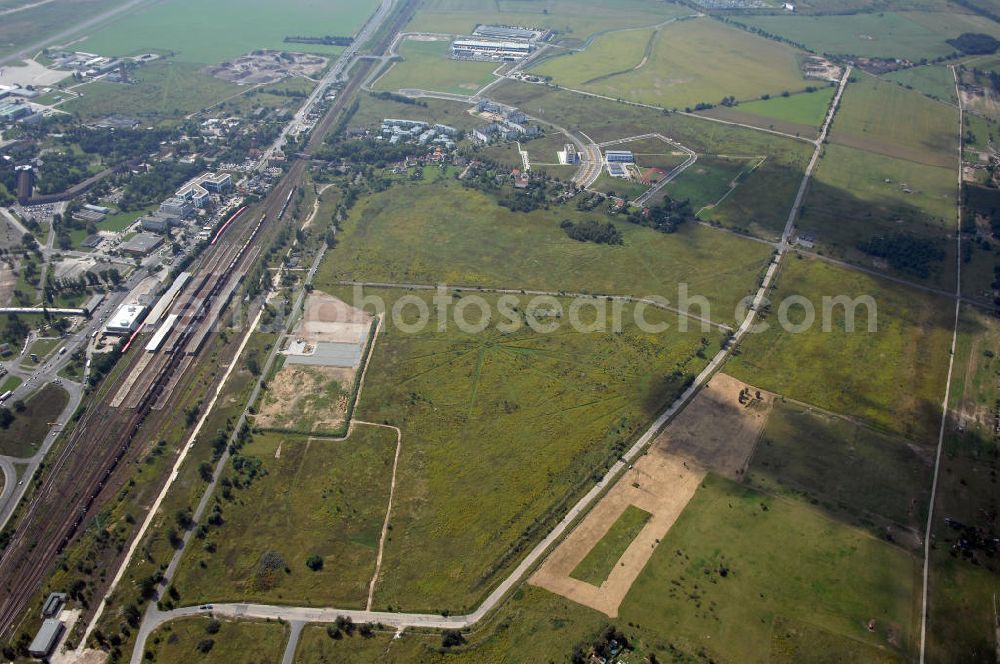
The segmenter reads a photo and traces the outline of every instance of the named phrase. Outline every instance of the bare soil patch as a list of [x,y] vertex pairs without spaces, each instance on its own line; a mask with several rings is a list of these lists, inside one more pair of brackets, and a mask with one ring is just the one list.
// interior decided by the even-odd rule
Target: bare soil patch
[[773,402],[773,395],[750,386],[726,374],[720,373],[715,375],[699,394],[657,438],[653,446],[691,461],[705,468],[735,480],[741,478],[764,427]]
[[[757,390],[725,374],[717,374],[710,382],[654,442],[649,452],[635,463],[545,561],[528,582],[616,618],[621,603],[654,551],[688,503],[709,469],[730,477],[742,475],[766,421],[772,402],[772,395]],[[573,571],[608,531],[630,504],[651,513],[650,520],[631,543],[603,583],[598,587],[570,577]]]
[[321,291],[314,291],[308,297],[302,319],[297,325],[293,334],[311,344],[323,342],[342,343],[357,343],[362,344],[366,341],[372,320],[371,315]]
[[281,369],[270,382],[255,422],[259,427],[288,429],[313,432],[336,429],[342,423],[346,414],[349,393],[356,373],[353,369],[327,366],[291,365]]

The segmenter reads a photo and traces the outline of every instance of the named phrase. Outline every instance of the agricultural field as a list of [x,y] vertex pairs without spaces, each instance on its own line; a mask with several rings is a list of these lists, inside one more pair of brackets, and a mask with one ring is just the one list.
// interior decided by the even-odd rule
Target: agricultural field
[[321,0],[292,0],[278,4],[264,0],[220,0],[207,4],[192,0],[169,0],[139,10],[88,36],[77,48],[109,56],[134,55],[149,52],[172,53],[175,60],[182,63],[217,64],[231,58],[264,48],[336,54],[342,48],[323,45],[287,44],[283,41],[286,36],[352,36],[377,7],[376,0],[338,0],[332,3]]
[[546,0],[542,3],[531,0],[502,0],[486,5],[478,0],[430,0],[422,4],[405,30],[409,32],[422,32],[468,34],[480,23],[535,26],[556,31],[560,42],[567,45],[579,45],[592,36],[606,31],[656,25],[675,17],[692,13],[688,8],[664,3],[649,3],[642,0],[613,0],[609,2],[597,0]]
[[218,601],[255,601],[299,605],[330,605],[363,608],[374,567],[379,537],[386,510],[396,441],[393,430],[357,425],[346,440],[273,433],[259,434],[239,452],[227,470],[230,486],[224,481],[215,498],[221,517],[220,526],[209,525],[205,537],[199,537],[184,559],[174,582],[184,604]]
[[734,108],[717,107],[701,113],[705,115],[811,138],[816,136],[829,110],[829,105],[836,90],[835,87],[827,85],[812,92],[800,92],[786,97],[781,95],[742,103]]
[[848,85],[830,133],[830,142],[887,156],[945,168],[957,168],[958,113],[956,108],[927,98],[915,92],[862,73],[856,73],[851,76],[857,79]]
[[401,61],[396,63],[376,81],[375,89],[394,91],[401,89],[415,89],[460,94],[471,95],[495,78],[491,74],[499,65],[495,63],[451,60],[448,56],[450,51],[450,40],[424,40],[406,39],[401,44],[399,50]]
[[147,122],[166,121],[198,111],[244,91],[240,86],[213,77],[205,73],[196,65],[172,61],[162,61],[146,65],[135,72],[136,85],[125,85],[100,81],[90,83],[80,89],[81,96],[63,104],[59,109],[75,114],[86,120],[98,118],[117,113],[132,115],[142,118]]
[[948,67],[937,65],[926,65],[887,73],[883,78],[897,83],[908,89],[912,89],[922,93],[936,100],[957,105],[954,76]]
[[[400,426],[402,445],[391,526],[380,580],[375,591],[375,608],[460,611],[472,608],[551,525],[561,510],[590,486],[600,469],[607,466],[705,364],[709,349],[719,348],[720,334],[697,331],[681,332],[675,315],[661,310],[645,310],[646,320],[670,325],[664,332],[643,332],[636,326],[633,305],[624,307],[622,333],[574,328],[550,316],[555,305],[567,310],[569,300],[531,303],[533,296],[525,295],[513,311],[520,329],[500,330],[497,317],[482,332],[463,332],[450,320],[442,333],[436,324],[410,329],[419,320],[413,297],[430,303],[432,294],[368,288],[363,295],[382,298],[396,323],[387,322],[375,347],[357,409],[358,419]],[[550,333],[538,332],[523,325],[529,315],[559,327]],[[600,313],[587,306],[581,320],[607,326],[609,312]],[[482,320],[478,305],[460,310],[472,325]],[[482,302],[496,313],[498,296],[482,295]],[[335,251],[329,262],[340,262]]]
[[69,395],[63,388],[52,384],[48,384],[24,400],[24,410],[19,410],[11,404],[11,410],[15,418],[7,427],[0,429],[0,454],[26,458],[34,456],[49,430],[49,423],[55,420],[65,407],[69,400]]
[[[496,617],[466,635],[467,644],[448,656],[448,661],[464,662],[501,661],[513,651],[526,661],[568,660],[574,651],[595,642],[610,624],[623,631],[634,650],[628,661],[646,661],[651,654],[661,661],[700,659],[757,662],[803,660],[794,653],[814,654],[818,643],[833,661],[903,662],[913,653],[918,635],[914,605],[917,561],[906,552],[859,529],[833,521],[820,511],[801,502],[759,493],[710,474],[652,557],[626,597],[617,620],[531,585],[517,591]],[[316,664],[338,661],[337,653],[359,653],[356,662],[435,660],[441,637],[408,634],[396,641],[386,634],[367,642],[331,640],[320,627],[309,627],[304,633],[296,662]]]
[[[951,332],[951,309],[942,298],[906,287],[881,282],[878,278],[839,267],[817,259],[792,256],[784,265],[771,299],[773,304],[763,321],[769,326],[765,331],[749,335],[742,343],[738,353],[726,365],[727,372],[751,384],[842,415],[860,419],[881,430],[897,433],[924,444],[936,441]],[[815,308],[815,323],[805,331],[791,333],[779,325],[778,303],[792,295],[805,297]],[[827,331],[823,331],[823,296],[871,297],[875,304],[877,330],[869,331],[872,320],[864,305],[857,307],[853,332],[848,332],[843,307],[829,308]],[[794,326],[804,321],[803,306],[792,306],[787,312],[788,322]]]
[[656,131],[701,154],[722,154],[748,156],[768,155],[783,162],[805,165],[811,154],[808,143],[742,127],[717,123],[694,117],[626,104],[599,98],[589,97],[549,86],[527,84],[507,80],[490,89],[490,98],[517,107],[545,122],[549,120],[571,130],[582,130],[596,142],[616,141]]
[[985,33],[1000,37],[1000,26],[981,16],[947,5],[944,11],[891,11],[820,16],[739,16],[735,21],[804,45],[816,52],[877,58],[904,58],[916,61],[950,55],[956,50],[945,41],[966,32]]
[[699,157],[698,161],[665,186],[664,190],[671,198],[690,201],[693,209],[697,211],[717,205],[732,189],[740,187],[740,178],[749,173],[761,158],[730,158],[707,155]]
[[235,664],[260,664],[280,661],[288,633],[288,627],[278,622],[260,622],[220,620],[198,617],[173,621],[156,630],[149,639],[146,660],[158,664],[188,664],[223,661]]
[[732,95],[739,100],[755,99],[765,94],[777,95],[785,91],[798,91],[808,86],[799,69],[799,54],[792,48],[750,35],[706,18],[680,21],[660,28],[653,37],[647,52],[635,51],[651,37],[644,38],[642,33],[612,33],[599,37],[588,49],[549,60],[530,70],[534,74],[551,78],[554,83],[565,87],[581,89],[613,98],[621,98],[671,108],[692,107],[700,103],[717,103],[724,97]]
[[753,289],[772,251],[766,246],[688,223],[674,234],[664,234],[620,220],[614,222],[624,239],[622,247],[571,240],[559,226],[562,219],[607,221],[603,212],[579,213],[572,205],[518,214],[498,205],[493,198],[449,180],[408,183],[361,200],[345,222],[334,260],[324,262],[317,275],[317,287],[322,288],[339,280],[478,286],[629,295],[661,295],[675,301],[679,282],[687,283],[690,293],[704,295],[711,304],[713,320],[728,322],[734,317],[736,303]]
[[925,522],[931,476],[933,448],[929,445],[914,445],[905,439],[876,430],[846,418],[823,412],[813,407],[783,401],[775,407],[753,457],[746,478],[748,483],[770,494],[800,496],[837,519],[870,528],[877,537],[888,534],[893,540],[916,551],[920,540],[920,532]]
[[925,260],[893,269],[899,276],[948,288],[954,285],[953,263],[946,257],[954,255],[954,244],[944,237],[955,228],[956,168],[937,167],[832,144],[824,151],[807,194],[798,226],[802,231],[814,234],[816,243],[828,255],[880,270],[892,266],[861,251],[858,246],[876,237],[901,233],[914,238],[924,238],[938,255],[928,254]]
[[[971,661],[989,662],[995,653],[995,597],[1000,591],[1000,571],[988,546],[959,547],[960,537],[975,541],[969,534],[969,527],[989,534],[1000,530],[996,484],[1000,466],[997,461],[998,442],[996,424],[997,407],[1000,402],[1000,377],[995,358],[996,348],[1000,348],[1000,326],[990,313],[976,307],[962,306],[946,428],[933,531],[936,543],[931,557],[928,635],[928,657],[940,660],[961,658]],[[956,614],[964,617],[959,621],[952,619]]]
[[739,183],[721,202],[699,212],[699,218],[713,224],[772,241],[779,239],[787,221],[789,212],[802,179],[802,170],[796,166],[787,165],[769,158],[741,176]]

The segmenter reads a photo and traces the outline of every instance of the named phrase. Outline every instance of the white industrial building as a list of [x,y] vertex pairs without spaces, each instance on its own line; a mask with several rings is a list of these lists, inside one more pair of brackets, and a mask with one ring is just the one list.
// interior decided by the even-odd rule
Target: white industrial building
[[451,48],[451,57],[456,59],[475,60],[490,60],[515,61],[520,60],[530,55],[534,48],[533,44],[524,42],[489,40],[467,39],[458,39],[453,42]]
[[113,335],[129,335],[135,331],[146,308],[137,304],[126,304],[121,306],[109,320],[105,327],[105,333]]

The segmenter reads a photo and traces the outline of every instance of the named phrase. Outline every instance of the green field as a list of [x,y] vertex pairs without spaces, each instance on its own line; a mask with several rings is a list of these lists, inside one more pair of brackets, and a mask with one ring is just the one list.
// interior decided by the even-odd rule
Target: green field
[[646,42],[645,33],[613,33],[600,37],[586,50],[552,59],[530,70],[538,75],[551,77],[556,84],[609,96],[674,108],[690,107],[700,102],[717,103],[728,94],[740,99],[756,98],[766,93],[779,94],[785,90],[799,90],[807,85],[799,69],[798,56],[795,50],[723,25],[707,18],[676,22],[659,30],[647,60],[641,49]]
[[957,109],[891,83],[857,72],[851,76],[857,80],[849,84],[845,92],[830,133],[831,142],[888,156],[946,168],[957,168],[958,114]]
[[70,399],[65,389],[53,384],[48,384],[24,400],[24,410],[19,412],[12,402],[5,404],[15,415],[14,421],[6,428],[0,430],[0,454],[21,457],[29,457],[33,456],[49,431],[50,425],[63,410]]
[[955,548],[961,531],[947,524],[944,516],[985,532],[996,532],[1000,525],[998,492],[996,486],[1000,465],[996,458],[1000,447],[995,426],[995,415],[1000,386],[996,349],[1000,348],[1000,325],[993,314],[976,307],[962,306],[944,445],[933,526],[935,543],[932,553],[929,583],[928,656],[929,661],[952,661],[991,662],[995,655],[995,598],[1000,591],[1000,571],[988,546],[962,551]]
[[858,245],[875,237],[900,232],[929,239],[946,253],[944,261],[929,261],[927,277],[912,271],[900,271],[899,276],[948,288],[954,286],[954,242],[947,242],[946,234],[954,230],[956,215],[956,170],[922,164],[837,145],[828,145],[822,156],[807,194],[798,225],[800,229],[816,234],[818,246],[828,255],[870,267],[885,269],[885,265],[860,251]]
[[888,524],[892,526],[897,540],[912,543],[919,542],[917,534],[925,522],[931,476],[930,447],[911,447],[906,439],[886,434],[849,420],[797,404],[779,403],[769,417],[764,433],[755,450],[747,476],[749,483],[769,493],[800,495],[837,518],[868,527],[880,534]]
[[572,577],[595,586],[600,586],[607,578],[620,558],[651,517],[649,513],[630,504],[608,531],[571,573]]
[[[522,661],[569,661],[575,648],[593,643],[610,623],[624,632],[635,650],[622,659],[631,662],[647,662],[652,654],[660,661],[773,662],[814,661],[819,646],[828,661],[902,662],[915,650],[915,584],[917,563],[909,554],[862,531],[829,519],[822,512],[798,501],[771,497],[710,475],[656,550],[622,604],[616,620],[535,587],[525,586],[491,619],[465,636],[469,643],[446,657],[449,662],[491,662]],[[296,661],[303,664],[326,664],[330,662],[439,661],[440,637],[409,633],[397,640],[386,634],[367,642],[343,640],[335,643],[317,626],[305,630]],[[865,627],[874,619],[874,633]]]
[[711,208],[703,209],[699,214],[699,218],[711,223],[771,240],[778,240],[786,224],[789,212],[804,174],[799,167],[786,165],[777,160],[767,159],[758,166],[744,175],[739,184],[721,203]]
[[405,29],[410,32],[421,32],[468,34],[479,24],[520,25],[551,29],[558,32],[557,41],[569,44],[578,44],[592,35],[611,30],[658,24],[670,18],[693,13],[688,8],[662,3],[650,3],[643,0],[500,0],[486,4],[478,0],[426,0]]
[[[227,473],[234,485],[249,484],[248,488],[234,488],[229,499],[221,489],[215,498],[222,511],[223,525],[209,527],[207,537],[193,540],[174,580],[185,605],[214,601],[255,601],[297,605],[363,607],[374,567],[380,533],[387,505],[396,437],[392,430],[357,426],[346,441],[271,433],[258,435],[242,449]],[[264,558],[268,552],[277,553],[288,569],[271,570]],[[259,476],[251,480],[236,469],[259,464]],[[316,572],[305,565],[313,554],[322,557],[323,567]]]
[[403,41],[398,51],[403,60],[395,64],[377,82],[374,88],[384,90],[415,89],[471,95],[493,79],[492,72],[501,64],[489,62],[471,62],[449,59],[450,42],[446,40],[436,41],[417,41],[409,39]]
[[957,101],[954,78],[950,69],[944,66],[927,65],[900,70],[886,74],[883,78],[920,92],[934,99],[957,105]]
[[[104,220],[96,224],[98,231],[119,232],[123,231],[133,223],[147,211],[139,210],[128,212],[120,212],[108,215]],[[69,234],[74,249],[79,250],[88,251],[92,250],[81,246],[83,241],[89,236],[86,229],[73,229]]]
[[360,96],[358,109],[351,118],[350,125],[377,128],[385,118],[403,118],[434,123],[443,123],[467,131],[478,126],[483,122],[467,113],[468,105],[456,102],[434,99],[421,99],[419,104],[409,104],[389,99],[380,99],[370,94]]
[[[764,320],[770,327],[743,340],[738,354],[726,365],[729,373],[752,384],[847,416],[861,418],[881,429],[901,433],[923,444],[936,439],[940,418],[940,404],[947,368],[947,350],[951,334],[951,311],[943,299],[915,290],[878,281],[875,277],[838,267],[819,260],[792,257],[785,263],[771,298],[772,308]],[[822,297],[873,297],[877,310],[877,330],[869,333],[865,306],[858,307],[854,332],[846,332],[843,306],[832,309],[828,333],[822,330]],[[803,295],[816,309],[816,323],[800,334],[783,330],[778,320],[777,307],[784,297]],[[802,306],[794,306],[787,315],[793,325],[803,320]]]
[[225,662],[235,664],[266,664],[280,661],[288,635],[288,628],[279,622],[264,622],[219,620],[217,632],[210,618],[197,617],[175,620],[154,631],[148,640],[146,649],[152,656],[147,655],[145,660],[159,664],[193,664],[203,662]]
[[174,59],[181,62],[205,64],[216,64],[251,51],[264,48],[333,54],[341,51],[339,47],[319,45],[287,44],[282,41],[287,36],[352,36],[378,6],[376,0],[290,0],[279,4],[262,0],[220,0],[207,4],[193,0],[169,0],[137,11],[92,34],[76,48],[109,56],[132,55],[153,51],[174,53]]
[[820,128],[826,116],[836,88],[828,85],[813,92],[804,92],[792,95],[788,97],[778,96],[765,100],[759,100],[742,103],[737,108],[738,112],[759,116],[767,119]]
[[951,54],[955,49],[944,42],[965,32],[987,33],[1000,37],[1000,27],[987,19],[949,5],[946,11],[938,12],[917,11],[892,11],[821,16],[742,16],[735,18],[740,22],[804,45],[818,53],[823,53],[883,58],[905,58],[917,61],[923,58],[930,59]]
[[24,380],[18,376],[12,375],[7,375],[0,384],[0,393],[4,393],[16,389]]
[[687,282],[691,293],[704,295],[712,305],[714,319],[727,322],[735,316],[735,303],[756,287],[757,278],[770,256],[769,247],[690,224],[670,236],[623,221],[614,222],[625,240],[622,247],[572,241],[559,226],[562,219],[607,221],[603,213],[580,213],[572,206],[554,206],[529,213],[514,213],[496,203],[491,197],[449,180],[438,182],[407,183],[360,200],[345,223],[334,259],[323,263],[317,276],[317,288],[338,280],[460,285],[619,294],[658,294],[676,300],[678,282]]
[[64,111],[79,115],[84,121],[117,113],[137,116],[148,122],[155,122],[193,113],[247,89],[213,77],[205,73],[196,65],[172,61],[162,61],[147,65],[137,70],[134,75],[136,85],[124,85],[102,81],[95,81],[79,89],[83,95],[59,107]]
[[749,158],[730,158],[705,155],[699,157],[698,161],[665,186],[664,191],[672,198],[690,201],[692,207],[696,212],[706,206],[715,205],[736,185],[739,177],[753,166],[757,159]]
[[[375,599],[376,608],[440,611],[472,608],[553,523],[562,509],[592,485],[595,476],[622,451],[628,443],[707,361],[698,355],[718,347],[720,335],[677,331],[677,318],[667,312],[647,310],[647,320],[668,323],[671,329],[661,333],[643,332],[635,325],[632,306],[624,307],[622,332],[575,330],[565,320],[550,334],[526,328],[523,316],[552,308],[525,295],[515,309],[520,328],[514,331],[497,329],[498,317],[483,332],[462,332],[450,321],[442,333],[435,322],[416,332],[388,321],[374,349],[356,417],[400,426],[403,437],[391,531]],[[404,294],[429,302],[430,294],[366,288],[366,295],[384,298],[390,311]],[[411,304],[399,310],[405,324],[416,322],[416,307]],[[584,321],[609,321],[589,308],[582,315]],[[480,320],[475,305],[462,314],[471,322]],[[497,296],[483,296],[483,301],[497,313]],[[339,248],[328,256],[329,263],[339,263]],[[569,300],[557,303],[568,312]]]

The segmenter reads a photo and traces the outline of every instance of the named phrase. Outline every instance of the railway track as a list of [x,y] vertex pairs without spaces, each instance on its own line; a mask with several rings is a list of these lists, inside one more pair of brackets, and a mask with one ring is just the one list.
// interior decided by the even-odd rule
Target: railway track
[[[192,378],[190,368],[204,351],[202,342],[225,308],[225,300],[213,301],[224,291],[227,298],[234,291],[227,286],[241,282],[258,254],[252,247],[270,219],[279,224],[311,157],[377,62],[369,59],[357,59],[344,87],[313,129],[305,148],[255,212],[245,214],[228,225],[230,240],[212,244],[197,264],[198,293],[206,293],[195,313],[175,335],[174,352],[144,357],[141,344],[134,344],[131,355],[120,360],[127,363],[126,374],[138,371],[137,383],[145,388],[123,408],[111,406],[117,391],[108,389],[99,402],[90,406],[42,476],[42,482],[18,520],[10,541],[0,555],[0,638],[11,637],[33,596],[38,592],[58,558],[79,535],[85,522],[127,482],[124,463],[137,460],[134,443],[150,417],[170,417],[174,386]],[[409,19],[417,2],[406,0],[372,50],[377,54],[385,53],[396,34]]]

